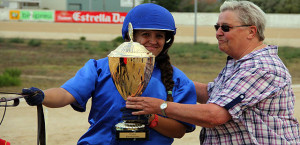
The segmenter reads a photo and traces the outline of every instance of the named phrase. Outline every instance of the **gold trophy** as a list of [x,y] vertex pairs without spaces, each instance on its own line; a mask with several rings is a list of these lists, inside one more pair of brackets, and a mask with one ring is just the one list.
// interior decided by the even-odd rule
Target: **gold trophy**
[[[131,42],[124,42],[108,55],[110,72],[115,85],[118,91],[125,101],[128,96],[132,96],[136,97],[140,96],[145,89],[150,79],[154,68],[155,56],[150,52],[142,45],[136,42],[133,42],[133,31],[132,24],[129,22],[128,31]],[[147,140],[149,137],[149,132],[142,120],[136,119],[138,120],[122,120],[124,121],[115,125],[116,133],[116,140]]]

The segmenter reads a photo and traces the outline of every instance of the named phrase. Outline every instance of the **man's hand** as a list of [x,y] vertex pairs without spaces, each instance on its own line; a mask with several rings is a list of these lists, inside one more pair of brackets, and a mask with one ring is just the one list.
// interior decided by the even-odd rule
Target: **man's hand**
[[137,115],[152,114],[161,114],[161,112],[160,105],[165,101],[160,99],[149,97],[128,97],[127,100],[126,104],[126,108],[134,109],[138,109],[138,111],[136,111],[132,112],[133,115]]
[[120,111],[122,112],[122,120],[138,120],[142,123],[146,124],[148,123],[148,119],[147,115],[132,115],[132,112],[137,111],[139,110],[133,109],[129,109],[124,107],[123,109],[122,107]]

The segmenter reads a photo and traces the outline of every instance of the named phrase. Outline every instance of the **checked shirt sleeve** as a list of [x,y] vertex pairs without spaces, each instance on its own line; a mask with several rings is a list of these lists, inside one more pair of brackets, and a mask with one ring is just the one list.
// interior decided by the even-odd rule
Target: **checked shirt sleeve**
[[229,111],[233,118],[239,118],[243,111],[255,105],[268,97],[272,97],[276,92],[276,88],[273,86],[271,84],[275,77],[264,71],[259,70],[255,69],[251,70],[240,71],[233,76],[227,82],[223,84],[222,89],[214,98],[208,102],[210,103],[214,103],[224,107]]

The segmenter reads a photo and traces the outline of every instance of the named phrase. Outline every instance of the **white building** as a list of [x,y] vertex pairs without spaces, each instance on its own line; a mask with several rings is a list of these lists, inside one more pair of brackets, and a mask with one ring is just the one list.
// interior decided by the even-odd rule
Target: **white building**
[[142,0],[0,0],[0,8],[17,9],[39,9],[60,10],[65,10],[84,11],[97,11],[118,12],[127,12],[135,6],[140,4],[144,1]]

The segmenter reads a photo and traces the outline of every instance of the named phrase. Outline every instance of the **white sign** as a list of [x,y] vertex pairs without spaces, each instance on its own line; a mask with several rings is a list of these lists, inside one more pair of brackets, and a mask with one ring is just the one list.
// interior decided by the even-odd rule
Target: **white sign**
[[142,3],[144,1],[142,0],[120,0],[120,7],[133,7],[133,3],[135,3],[135,7],[136,6]]
[[19,2],[29,2],[36,3],[40,3],[40,0],[12,0],[10,1]]

